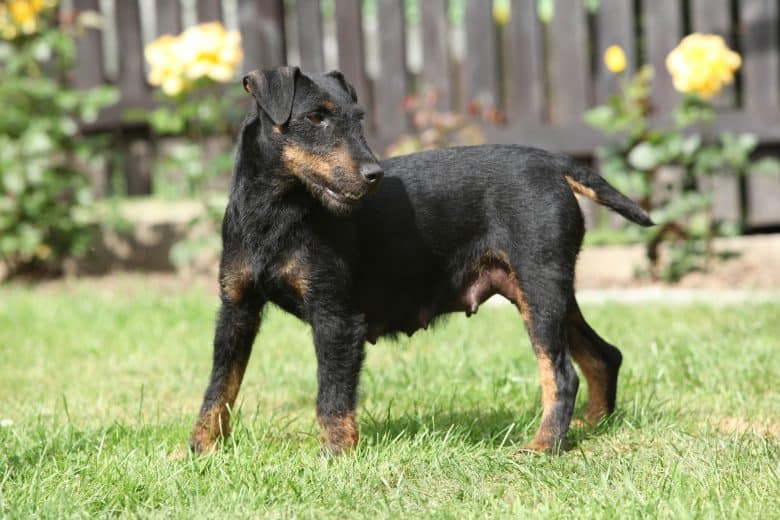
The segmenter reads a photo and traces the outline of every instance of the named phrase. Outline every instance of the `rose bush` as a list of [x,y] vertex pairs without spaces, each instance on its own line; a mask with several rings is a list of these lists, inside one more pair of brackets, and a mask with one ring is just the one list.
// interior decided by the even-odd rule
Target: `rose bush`
[[56,2],[36,0],[24,1],[0,2],[0,106],[3,112],[0,118],[0,262],[11,275],[20,273],[39,274],[59,271],[63,257],[84,253],[91,240],[92,193],[84,165],[101,158],[101,144],[99,140],[82,132],[82,123],[95,121],[101,108],[115,102],[119,95],[112,87],[101,87],[83,91],[70,88],[64,79],[74,64],[75,54],[74,33],[81,28],[82,18],[76,18],[75,24],[55,23]]
[[[718,35],[691,34],[667,55],[666,64],[674,86],[683,96],[668,121],[665,115],[655,114],[651,96],[653,71],[650,66],[641,67],[632,78],[621,77],[621,91],[606,103],[587,112],[585,118],[590,125],[619,138],[597,150],[603,174],[620,190],[636,198],[658,225],[645,231],[629,228],[646,242],[650,274],[654,278],[675,280],[691,270],[704,270],[712,256],[711,240],[714,235],[737,232],[742,222],[723,222],[712,217],[712,194],[702,190],[706,178],[716,176],[739,176],[756,167],[749,159],[757,144],[757,138],[750,134],[735,135],[725,132],[716,137],[712,135],[711,125],[718,115],[709,101],[731,82],[741,63],[739,55],[728,48]],[[604,56],[606,68],[614,73],[622,73],[625,68],[625,55],[618,46],[610,46]],[[664,186],[672,176],[677,191],[664,193]],[[764,160],[761,167],[777,169],[777,162]],[[662,242],[669,246],[667,255],[660,255]]]

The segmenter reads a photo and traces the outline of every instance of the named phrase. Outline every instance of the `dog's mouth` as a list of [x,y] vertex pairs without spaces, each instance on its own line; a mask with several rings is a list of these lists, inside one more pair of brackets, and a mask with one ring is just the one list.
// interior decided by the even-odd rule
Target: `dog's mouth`
[[308,176],[304,178],[304,184],[312,195],[323,203],[328,208],[337,213],[346,213],[356,206],[364,197],[365,193],[357,193],[346,190],[339,190],[324,183],[318,180],[313,179]]
[[334,200],[350,204],[355,204],[361,200],[362,196],[349,192],[339,193],[328,187],[322,186],[323,191],[325,195]]

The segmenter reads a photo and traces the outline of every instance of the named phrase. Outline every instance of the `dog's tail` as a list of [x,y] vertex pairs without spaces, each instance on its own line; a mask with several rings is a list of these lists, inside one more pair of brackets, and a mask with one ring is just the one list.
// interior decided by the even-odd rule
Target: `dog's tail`
[[636,203],[615,189],[600,175],[586,166],[579,164],[575,164],[564,177],[573,191],[589,198],[595,202],[610,208],[629,220],[646,227],[655,225],[648,214]]

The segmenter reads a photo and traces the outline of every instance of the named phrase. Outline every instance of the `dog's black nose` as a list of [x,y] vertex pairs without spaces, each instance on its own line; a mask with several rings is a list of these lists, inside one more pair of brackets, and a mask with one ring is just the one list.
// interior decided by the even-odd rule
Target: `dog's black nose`
[[374,185],[378,183],[383,177],[384,173],[379,164],[375,163],[367,163],[360,166],[360,174],[369,184]]

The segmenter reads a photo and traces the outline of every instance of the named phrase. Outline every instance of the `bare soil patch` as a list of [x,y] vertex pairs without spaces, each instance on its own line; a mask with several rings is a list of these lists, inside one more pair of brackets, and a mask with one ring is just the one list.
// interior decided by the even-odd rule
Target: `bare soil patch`
[[691,289],[719,289],[763,290],[780,289],[780,234],[769,234],[715,239],[714,250],[720,253],[730,253],[731,257],[724,260],[712,259],[707,272],[694,272],[687,275],[676,284],[650,283],[646,280],[635,276],[636,272],[646,267],[643,245],[588,247],[581,252],[577,269],[577,289],[603,289],[632,288],[650,285]]

